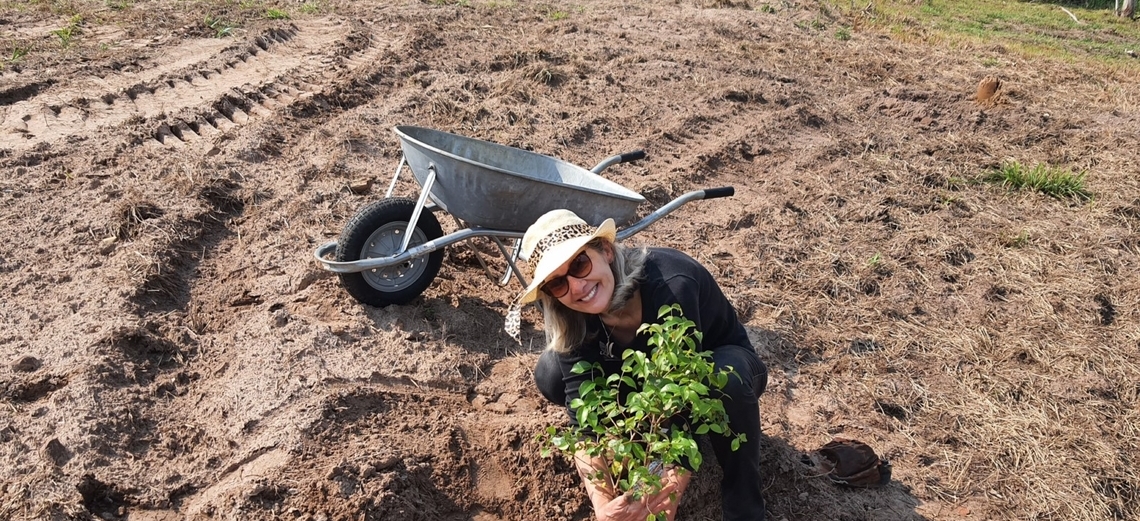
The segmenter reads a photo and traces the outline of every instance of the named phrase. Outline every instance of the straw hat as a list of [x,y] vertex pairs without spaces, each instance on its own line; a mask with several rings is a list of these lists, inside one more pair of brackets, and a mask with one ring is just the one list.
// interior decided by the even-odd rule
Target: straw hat
[[616,227],[613,219],[606,219],[596,230],[570,210],[560,209],[548,212],[537,219],[524,234],[520,256],[531,265],[535,266],[531,282],[518,298],[519,304],[526,304],[535,300],[540,287],[551,274],[568,261],[593,239],[603,237],[614,243],[616,239]]
[[548,212],[537,219],[524,234],[520,256],[534,267],[530,284],[525,288],[509,311],[505,328],[508,333],[518,341],[520,313],[522,306],[536,300],[539,288],[551,274],[568,261],[580,250],[593,239],[600,237],[607,239],[612,243],[616,241],[616,227],[613,219],[607,219],[595,229],[570,210],[560,209]]

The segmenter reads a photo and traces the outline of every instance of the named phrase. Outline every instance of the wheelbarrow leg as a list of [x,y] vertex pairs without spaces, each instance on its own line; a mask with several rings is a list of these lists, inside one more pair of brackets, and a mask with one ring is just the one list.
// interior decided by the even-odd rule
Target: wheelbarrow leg
[[[478,250],[467,241],[466,244],[488,276],[493,278],[494,275],[482,257]],[[466,223],[462,222],[457,216],[451,215],[457,227],[461,229],[465,228],[469,228]]]
[[[505,286],[510,280],[512,273],[517,276],[524,287],[528,285],[515,263],[521,250],[521,240],[516,240],[511,253],[509,253],[499,237],[491,236],[490,238],[497,246],[508,263],[508,267],[497,283],[501,286]],[[482,257],[478,249],[468,244],[468,246],[487,275],[493,279],[496,277]],[[456,217],[452,216],[459,228],[467,227],[464,223]]]
[[415,206],[400,248],[396,253],[397,255],[405,252],[408,248],[421,213],[426,203],[427,199],[436,177],[436,172],[435,165],[433,164],[428,166],[428,174],[423,185],[420,196]]
[[521,250],[521,239],[517,239],[514,244],[512,251],[508,254],[507,250],[499,238],[492,236],[492,240],[496,243],[508,264],[508,269],[504,274],[502,278],[499,282],[499,286],[505,286],[509,281],[512,273],[516,276],[524,288],[529,284],[517,266],[516,263]]
[[398,166],[386,193],[384,198],[390,198],[394,190],[398,179],[404,167],[407,163],[406,160],[406,156],[402,155],[401,160]]

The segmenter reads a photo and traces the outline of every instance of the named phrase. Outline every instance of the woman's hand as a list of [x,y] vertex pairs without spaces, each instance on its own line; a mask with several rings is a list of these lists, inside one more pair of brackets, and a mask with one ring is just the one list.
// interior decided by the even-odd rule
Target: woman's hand
[[600,506],[595,503],[595,515],[598,521],[645,521],[651,513],[644,500],[636,500],[628,493],[619,496]]
[[670,466],[662,477],[662,488],[658,493],[642,498],[642,502],[650,514],[665,512],[669,521],[674,520],[681,497],[688,485],[692,475],[689,471]]
[[631,493],[617,494],[606,478],[609,469],[603,458],[590,457],[583,453],[577,453],[575,459],[576,465],[594,509],[595,515],[598,521],[643,521],[650,515],[665,512],[669,521],[674,521],[681,496],[689,484],[692,473],[682,468],[668,467],[662,477],[662,489],[655,494],[644,496],[638,500],[633,498]]

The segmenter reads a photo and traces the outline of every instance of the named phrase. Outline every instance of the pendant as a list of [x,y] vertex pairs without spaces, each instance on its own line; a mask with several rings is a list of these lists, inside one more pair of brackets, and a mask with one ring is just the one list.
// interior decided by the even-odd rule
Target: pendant
[[604,358],[610,360],[614,359],[613,352],[614,345],[612,341],[608,341],[606,342],[599,342],[600,350]]

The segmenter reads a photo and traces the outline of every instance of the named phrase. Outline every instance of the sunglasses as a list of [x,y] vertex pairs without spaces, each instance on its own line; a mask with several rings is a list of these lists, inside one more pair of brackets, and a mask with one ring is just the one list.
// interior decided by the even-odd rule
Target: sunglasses
[[569,291],[569,283],[566,277],[570,276],[580,279],[588,275],[592,270],[592,262],[586,250],[583,250],[571,261],[566,274],[551,279],[545,282],[540,288],[542,291],[555,298],[560,298],[566,295]]

